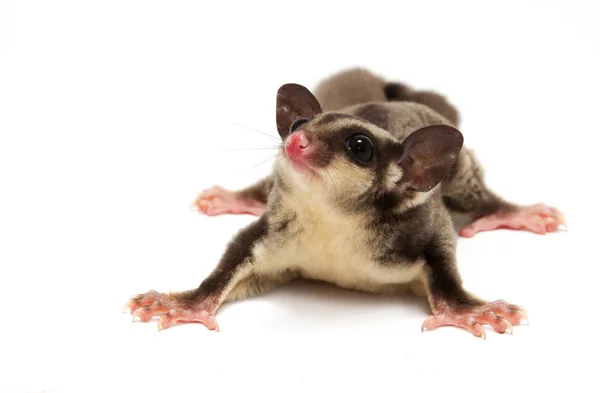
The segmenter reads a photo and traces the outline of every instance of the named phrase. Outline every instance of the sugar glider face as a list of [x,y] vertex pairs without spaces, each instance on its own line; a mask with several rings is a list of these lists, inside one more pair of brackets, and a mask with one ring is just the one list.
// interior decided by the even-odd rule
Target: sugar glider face
[[285,159],[281,161],[282,170],[286,171],[296,184],[302,188],[309,188],[322,193],[335,201],[354,199],[382,191],[388,191],[394,188],[403,175],[398,163],[401,152],[401,144],[392,138],[390,134],[369,123],[345,114],[327,113],[318,115],[312,119],[293,123],[289,134],[283,139],[283,152]]
[[293,184],[306,191],[317,192],[338,203],[362,202],[388,194],[401,195],[407,191],[413,193],[427,192],[437,185],[451,168],[462,146],[462,136],[459,131],[447,126],[431,126],[415,131],[401,143],[385,130],[354,116],[338,113],[322,113],[318,101],[305,87],[294,84],[286,84],[279,89],[277,99],[277,129],[283,141],[282,151],[283,159],[279,161],[278,168]]

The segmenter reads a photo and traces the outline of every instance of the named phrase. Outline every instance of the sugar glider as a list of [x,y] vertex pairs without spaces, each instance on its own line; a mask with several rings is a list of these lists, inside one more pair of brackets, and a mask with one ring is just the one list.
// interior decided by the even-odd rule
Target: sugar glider
[[170,293],[147,292],[133,297],[125,304],[135,317],[146,322],[157,316],[159,330],[181,323],[201,323],[211,330],[218,330],[215,314],[222,303],[259,294],[297,278],[304,278],[329,282],[340,287],[381,294],[400,294],[408,288],[428,299],[432,313],[423,323],[422,330],[433,330],[442,326],[455,326],[485,338],[484,325],[489,325],[498,333],[509,331],[527,317],[525,309],[502,300],[489,302],[467,292],[462,285],[456,262],[456,236],[450,213],[458,212],[470,215],[473,221],[459,231],[462,236],[470,237],[481,231],[505,227],[543,233],[556,231],[566,224],[560,210],[545,205],[521,206],[504,200],[486,187],[482,170],[471,151],[463,147],[463,137],[458,128],[459,114],[446,98],[433,92],[418,91],[399,83],[389,83],[365,69],[351,69],[332,76],[316,87],[314,96],[306,87],[291,83],[279,87],[276,100],[276,126],[282,141],[280,156],[270,176],[243,190],[231,191],[216,186],[200,194],[195,204],[202,213],[209,215],[246,213],[260,216],[234,236],[212,273],[194,290]]

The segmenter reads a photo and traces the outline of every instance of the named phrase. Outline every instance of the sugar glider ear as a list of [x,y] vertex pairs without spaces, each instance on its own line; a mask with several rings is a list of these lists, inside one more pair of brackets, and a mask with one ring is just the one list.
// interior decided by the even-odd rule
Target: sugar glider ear
[[285,84],[279,88],[277,93],[276,112],[276,120],[278,132],[282,138],[289,135],[291,127],[295,120],[302,118],[311,119],[322,111],[320,104],[314,96],[306,87],[296,84]]
[[460,131],[452,127],[443,125],[432,125],[417,130],[410,134],[402,143],[402,155],[399,163],[404,173],[400,183],[408,183],[408,188],[416,191],[425,192],[431,190],[443,179],[453,166],[463,145],[463,137]]

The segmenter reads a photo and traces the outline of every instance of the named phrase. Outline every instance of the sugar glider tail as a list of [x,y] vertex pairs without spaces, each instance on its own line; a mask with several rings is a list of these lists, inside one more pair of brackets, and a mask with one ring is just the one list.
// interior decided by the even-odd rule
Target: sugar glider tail
[[389,82],[363,68],[352,68],[333,75],[319,83],[313,91],[325,111],[335,111],[354,105],[370,102],[395,101],[403,101],[416,102],[427,106],[439,113],[455,125],[459,127],[460,116],[456,108],[443,96],[435,92],[415,90],[405,84],[396,82]]

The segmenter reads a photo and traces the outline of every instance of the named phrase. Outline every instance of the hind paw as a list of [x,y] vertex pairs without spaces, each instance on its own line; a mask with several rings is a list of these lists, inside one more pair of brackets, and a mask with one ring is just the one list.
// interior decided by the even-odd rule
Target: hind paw
[[466,226],[460,230],[459,235],[465,237],[473,237],[476,233],[498,229],[505,229],[522,230],[540,234],[544,234],[566,229],[567,225],[563,214],[556,208],[541,203],[533,205],[521,207],[514,211],[498,213],[483,217]]

